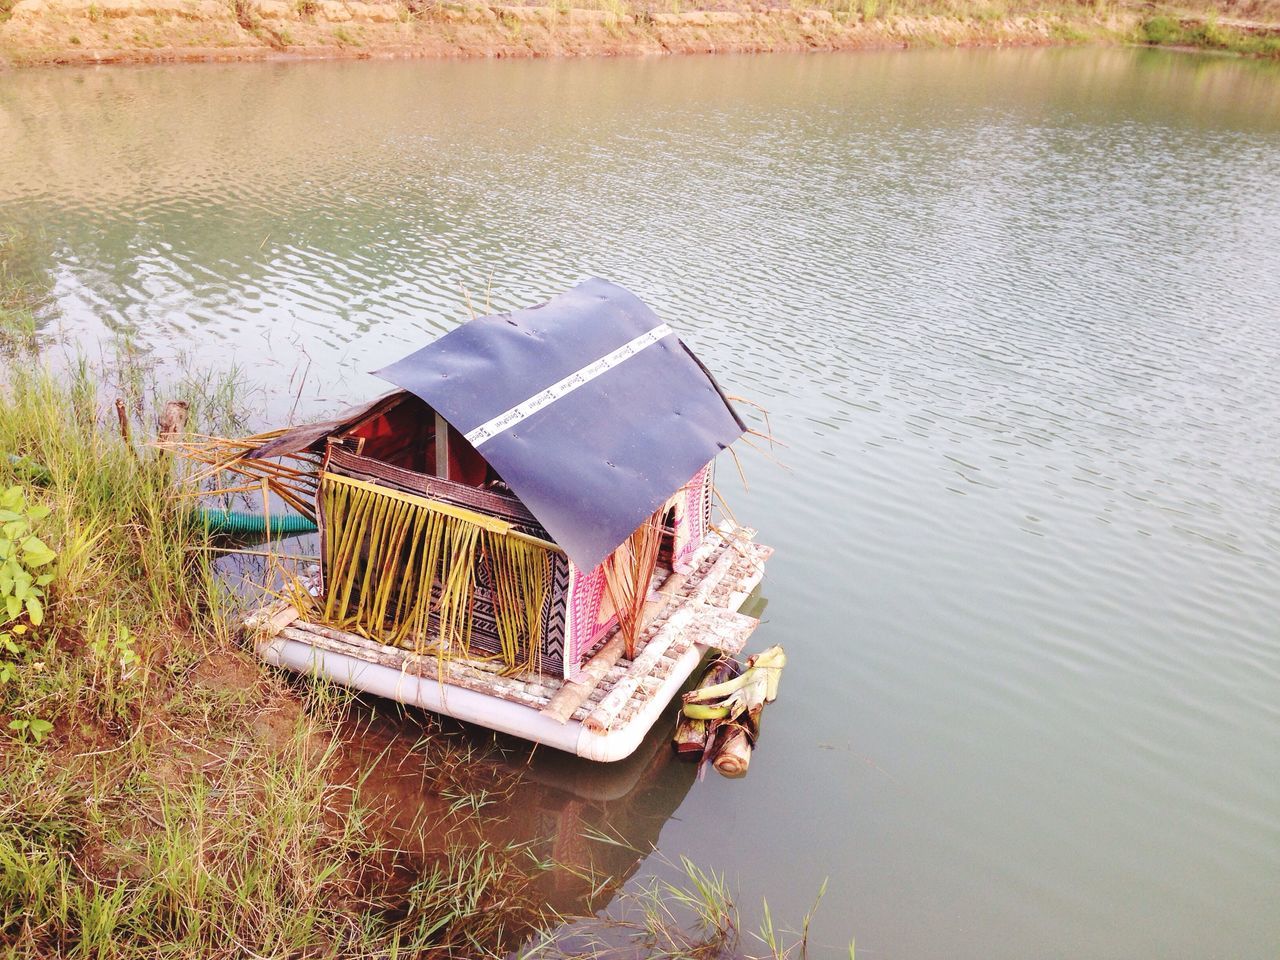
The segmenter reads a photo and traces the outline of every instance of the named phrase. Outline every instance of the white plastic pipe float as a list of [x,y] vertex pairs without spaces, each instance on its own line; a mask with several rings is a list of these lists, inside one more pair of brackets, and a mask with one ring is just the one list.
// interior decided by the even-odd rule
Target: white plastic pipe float
[[641,711],[624,726],[599,735],[588,730],[578,721],[559,722],[531,707],[373,663],[341,653],[322,650],[298,640],[279,637],[259,642],[257,653],[266,662],[303,673],[314,674],[377,695],[494,729],[598,762],[614,762],[633,754],[675,695],[702,660],[707,648],[694,645],[676,660],[670,673]]

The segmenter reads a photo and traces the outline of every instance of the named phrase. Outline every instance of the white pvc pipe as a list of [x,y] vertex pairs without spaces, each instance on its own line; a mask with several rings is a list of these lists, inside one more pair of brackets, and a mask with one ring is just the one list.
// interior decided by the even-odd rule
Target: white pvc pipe
[[438,712],[596,761],[615,762],[632,754],[701,660],[707,648],[694,646],[680,656],[654,696],[630,722],[620,729],[604,734],[594,734],[577,721],[559,722],[530,707],[432,679],[410,675],[384,665],[371,663],[345,654],[319,649],[301,641],[279,637],[259,643],[257,653],[268,663],[305,673],[312,673],[390,699]]
[[616,761],[631,755],[645,738],[676,693],[697,667],[707,649],[694,645],[676,660],[670,672],[648,703],[622,730],[601,735],[593,733],[574,720],[570,722],[581,728],[576,747],[577,756],[603,762]]

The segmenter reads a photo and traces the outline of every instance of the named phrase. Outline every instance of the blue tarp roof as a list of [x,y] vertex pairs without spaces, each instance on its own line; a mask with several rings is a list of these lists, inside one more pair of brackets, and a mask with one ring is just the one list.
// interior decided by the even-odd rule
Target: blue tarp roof
[[619,285],[592,278],[539,306],[473,320],[375,374],[417,395],[466,436],[578,566],[594,568],[697,471],[744,432],[744,426],[709,373],[665,323],[639,299]]

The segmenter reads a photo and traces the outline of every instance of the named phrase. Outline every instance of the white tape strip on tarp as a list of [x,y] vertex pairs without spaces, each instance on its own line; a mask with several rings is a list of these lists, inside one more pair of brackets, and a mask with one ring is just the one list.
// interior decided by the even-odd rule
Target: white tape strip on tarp
[[465,438],[473,447],[477,447],[527,418],[536,412],[600,376],[646,348],[674,332],[667,324],[663,323],[577,371],[465,434]]

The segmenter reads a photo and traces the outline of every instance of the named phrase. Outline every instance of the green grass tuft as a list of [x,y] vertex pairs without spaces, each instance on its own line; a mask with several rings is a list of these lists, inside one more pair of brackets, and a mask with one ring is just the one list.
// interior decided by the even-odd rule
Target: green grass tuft
[[1144,19],[1139,30],[1139,42],[1157,46],[1175,46],[1234,53],[1249,56],[1269,58],[1280,58],[1280,28],[1267,29],[1222,24],[1212,15],[1203,19],[1183,21],[1161,14]]
[[1182,35],[1181,25],[1173,18],[1161,14],[1150,18],[1143,22],[1141,29],[1145,42],[1154,45],[1161,45],[1179,42]]

